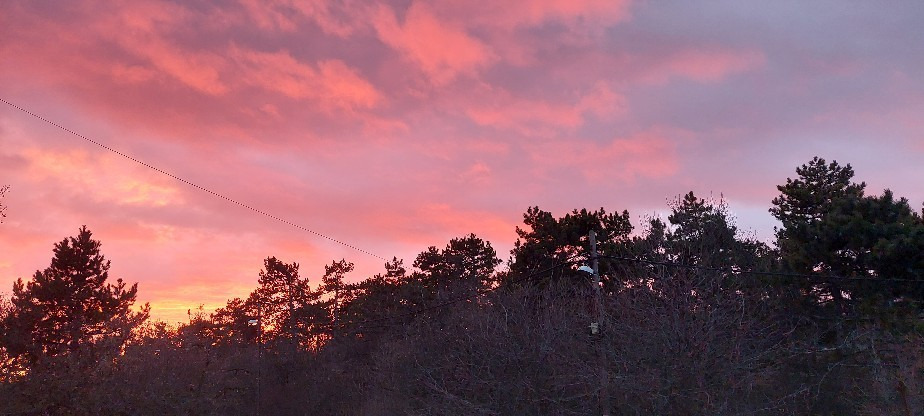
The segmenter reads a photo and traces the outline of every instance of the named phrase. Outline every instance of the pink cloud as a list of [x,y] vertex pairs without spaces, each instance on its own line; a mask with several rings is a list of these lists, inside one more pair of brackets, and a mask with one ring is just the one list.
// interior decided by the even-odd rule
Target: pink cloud
[[545,135],[550,134],[559,128],[572,129],[581,125],[583,119],[578,111],[572,107],[539,101],[519,100],[509,99],[515,103],[496,102],[482,106],[474,106],[466,110],[467,115],[474,121],[481,125],[513,130],[523,134],[534,135]]
[[524,26],[531,26],[553,21],[585,26],[589,25],[610,24],[625,20],[629,15],[630,1],[620,0],[530,0],[515,2],[494,2],[476,5],[470,2],[458,1],[436,2],[436,6],[442,8],[447,15],[456,15],[460,20],[469,21],[478,26],[490,26],[508,29]]
[[566,168],[580,173],[587,180],[594,182],[617,180],[625,182],[632,182],[641,178],[660,178],[672,175],[679,170],[679,157],[677,153],[676,140],[688,137],[689,133],[671,129],[654,129],[622,138],[616,138],[600,144],[584,140],[552,141],[525,144],[538,170],[545,172],[549,170]]
[[655,83],[663,83],[672,78],[685,78],[704,83],[717,82],[733,74],[754,70],[766,64],[766,57],[762,52],[750,50],[741,51],[735,50],[709,50],[687,49],[668,56],[662,61],[647,69],[642,77],[645,81]]
[[400,131],[405,125],[403,121],[373,113],[388,97],[362,74],[370,68],[356,67],[336,57],[294,56],[285,43],[272,42],[270,47],[233,42],[227,32],[243,23],[232,10],[192,9],[173,3],[146,1],[121,6],[108,4],[72,3],[67,19],[24,6],[10,9],[8,40],[0,50],[7,59],[0,60],[0,74],[10,79],[8,85],[28,91],[37,88],[54,88],[88,105],[82,110],[127,126],[145,126],[147,133],[176,140],[201,142],[210,136],[241,142],[289,137],[287,129],[300,130],[301,139],[323,136],[318,131],[278,120],[296,118],[312,125],[342,123],[336,130],[341,134],[347,130]]
[[[631,0],[529,0],[512,2],[508,1],[481,3],[454,0],[450,1],[416,2],[415,5],[425,4],[438,21],[465,28],[468,33],[477,33],[479,38],[491,48],[492,59],[490,63],[504,62],[516,65],[535,65],[547,57],[538,56],[543,49],[577,41],[586,44],[602,34],[601,30],[628,19]],[[550,43],[548,37],[527,33],[531,29],[540,27],[553,22],[559,32],[554,35],[556,39]]]
[[492,170],[488,165],[482,162],[476,162],[459,175],[460,181],[467,183],[472,183],[485,184],[491,180]]
[[588,112],[593,114],[600,118],[608,119],[626,114],[627,101],[624,96],[615,92],[604,81],[598,81],[580,100],[577,104],[577,108],[583,112]]
[[284,95],[294,99],[310,99],[317,102],[322,106],[346,109],[374,107],[382,100],[382,96],[373,85],[361,77],[356,70],[337,60],[326,60],[318,62],[317,67],[300,62],[285,51],[269,53],[247,50],[237,47],[232,47],[229,54],[240,65],[242,72],[237,78],[242,82]]
[[[815,152],[874,159],[872,171],[902,172],[894,182],[913,192],[922,140],[919,62],[909,41],[874,33],[862,40],[896,47],[857,50],[855,40],[814,37],[818,30],[797,19],[771,28],[775,5],[755,6],[743,17],[716,4],[689,6],[619,0],[535,0],[487,2],[414,0],[376,4],[362,1],[284,0],[187,3],[155,0],[126,2],[10,2],[0,16],[0,95],[56,122],[236,200],[384,256],[398,255],[409,261],[424,248],[470,232],[491,240],[498,248],[515,240],[513,229],[525,207],[536,204],[563,212],[576,207],[663,208],[663,198],[690,190],[717,190],[765,204],[778,182]],[[313,276],[331,259],[347,258],[364,268],[357,278],[381,271],[381,261],[262,216],[154,173],[8,108],[0,110],[0,179],[11,184],[9,219],[0,227],[0,280],[25,276],[48,263],[52,245],[85,223],[98,234],[120,277],[141,282],[143,298],[181,314],[203,302],[208,307],[248,292],[266,255],[299,262]],[[713,18],[743,19],[716,31]],[[892,185],[884,172],[878,182]]]
[[164,74],[202,93],[217,95],[225,93],[228,88],[220,78],[220,70],[224,63],[221,55],[207,51],[190,51],[167,39],[165,34],[192,22],[193,16],[182,6],[167,3],[146,1],[137,3],[132,7],[117,8],[115,13],[102,14],[110,17],[97,20],[91,27],[93,31],[92,37],[112,41],[121,46],[121,51],[146,61],[152,67]]
[[364,3],[349,0],[334,2],[319,0],[274,0],[270,1],[246,0],[238,0],[245,10],[248,18],[257,24],[261,29],[274,31],[295,32],[300,29],[301,19],[306,19],[316,24],[324,33],[341,37],[347,37],[367,25],[366,19],[356,17],[364,15],[367,7]]
[[295,31],[297,28],[297,24],[291,11],[291,6],[290,2],[280,1],[242,0],[238,0],[241,5],[245,8],[247,16],[262,29],[267,30]]
[[614,92],[604,82],[598,82],[581,96],[569,102],[562,100],[553,101],[535,100],[515,96],[508,91],[486,85],[472,94],[476,99],[468,101],[465,112],[472,120],[480,125],[515,131],[525,135],[552,135],[560,131],[570,131],[584,124],[587,114],[592,114],[598,117],[608,119],[625,114],[625,98]]
[[138,84],[151,81],[156,76],[157,72],[153,70],[140,65],[129,65],[121,63],[115,63],[110,70],[114,81],[121,84]]
[[[499,140],[488,137],[467,137],[463,140],[456,136],[440,136],[410,145],[413,149],[409,151],[415,154],[438,160],[442,163],[454,161],[493,159],[507,157],[515,145],[515,140]],[[434,172],[419,171],[420,179],[424,180],[431,176]]]
[[126,166],[125,160],[113,154],[103,154],[92,157],[87,151],[81,150],[59,152],[52,150],[33,148],[25,148],[19,153],[26,158],[28,165],[27,171],[30,181],[50,181],[62,185],[72,195],[84,195],[101,204],[113,204],[121,206],[143,206],[160,207],[170,204],[183,203],[176,183],[170,179],[150,171],[146,168]]
[[220,70],[225,64],[224,60],[220,55],[212,53],[197,53],[184,51],[159,39],[152,39],[148,40],[124,40],[124,49],[133,51],[140,57],[144,58],[163,73],[200,92],[213,95],[220,95],[226,93],[229,88],[221,79]]
[[[409,263],[420,252],[430,245],[442,245],[451,238],[473,233],[495,243],[506,243],[514,234],[517,216],[474,208],[465,207],[454,202],[421,202],[407,211],[390,211],[382,212],[367,221],[366,226],[384,230],[390,230],[389,234],[392,244],[400,246],[403,252],[393,253],[403,258]],[[389,256],[394,254],[384,253]]]
[[318,25],[324,33],[344,37],[350,36],[369,23],[364,20],[369,12],[368,7],[364,2],[349,0],[334,2],[323,0],[290,0],[289,4]]
[[405,13],[403,22],[399,22],[393,10],[386,6],[380,7],[375,17],[374,25],[381,40],[402,53],[410,60],[418,65],[421,70],[433,84],[443,85],[461,75],[472,75],[495,59],[489,47],[466,31],[465,27],[457,23],[438,19],[425,3],[413,3]]

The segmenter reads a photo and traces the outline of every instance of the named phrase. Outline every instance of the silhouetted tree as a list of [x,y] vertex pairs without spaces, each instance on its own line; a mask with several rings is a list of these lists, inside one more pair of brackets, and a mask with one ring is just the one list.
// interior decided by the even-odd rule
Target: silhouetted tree
[[[624,211],[620,214],[608,213],[602,208],[596,211],[576,210],[557,219],[549,212],[541,210],[537,207],[530,207],[524,215],[524,224],[528,229],[516,228],[518,238],[511,252],[510,270],[499,278],[503,281],[517,281],[541,270],[549,269],[549,274],[554,280],[566,275],[566,280],[579,281],[571,267],[554,267],[582,256],[590,258],[590,246],[588,240],[589,231],[594,230],[596,234],[598,252],[602,255],[623,255],[628,253],[631,241],[630,234],[633,228],[630,221],[628,211]],[[609,275],[606,263],[601,265],[601,274],[605,276]]]
[[868,282],[837,279],[822,281],[805,281],[800,285],[820,304],[829,299],[842,306],[847,300],[854,304],[877,298],[879,302],[890,302],[904,296],[911,300],[921,301],[921,284],[900,284],[875,278],[924,279],[924,229],[921,217],[911,209],[906,199],[895,199],[891,191],[887,190],[880,196],[864,196],[865,183],[852,183],[854,173],[849,164],[843,167],[834,162],[828,164],[818,157],[797,169],[798,178],[778,187],[782,195],[774,199],[770,212],[783,223],[777,231],[777,242],[784,265],[795,272],[855,278],[869,278]]
[[[71,342],[57,343],[56,355],[30,362],[28,353],[9,355],[8,344],[23,350],[33,337],[28,310],[0,295],[0,414],[107,414],[296,415],[308,413],[349,415],[432,414],[599,414],[600,393],[608,390],[610,414],[811,415],[924,414],[924,333],[915,308],[901,308],[919,299],[924,218],[887,190],[882,196],[863,196],[863,185],[851,182],[852,169],[816,159],[797,170],[801,176],[783,186],[773,208],[784,225],[777,233],[783,255],[738,229],[724,201],[698,198],[692,192],[670,200],[667,218],[645,220],[640,234],[632,236],[627,213],[576,210],[560,218],[533,207],[527,212],[506,273],[494,271],[499,262],[491,245],[472,234],[423,251],[408,271],[398,258],[385,263],[385,272],[356,282],[352,263],[342,260],[330,262],[314,291],[297,266],[267,257],[256,290],[209,315],[201,308],[191,310],[189,322],[175,326],[146,321],[129,341],[103,333],[119,326],[120,318],[77,343],[76,351],[116,351],[107,355],[71,353]],[[893,314],[890,319],[852,319],[846,314],[824,314],[817,304],[836,289],[819,275],[832,272],[861,278],[839,281],[844,303],[886,311],[910,309],[914,314]],[[596,291],[587,275],[574,269],[590,255],[587,232],[596,231],[604,289]],[[41,272],[45,285],[61,290],[80,273],[51,273]],[[748,271],[779,270],[785,260],[786,270],[815,274],[809,277],[766,276]],[[63,242],[60,257],[73,258],[80,237]],[[89,254],[81,269],[108,269],[108,263]],[[22,283],[19,297],[44,293]],[[81,288],[102,280],[87,272]],[[82,263],[56,259],[52,267]],[[134,292],[134,288],[111,289],[109,294]],[[264,334],[251,322],[261,316]],[[589,322],[601,323],[591,332]]]
[[246,300],[235,298],[228,301],[224,307],[216,309],[211,316],[212,334],[215,342],[227,344],[257,343],[259,334],[259,328],[250,322],[257,320],[260,312],[255,297],[251,296]]
[[740,238],[739,231],[728,211],[725,201],[708,201],[697,197],[691,192],[671,203],[671,213],[668,218],[671,228],[666,237],[673,262],[710,267],[727,267],[752,268],[756,266],[758,257],[766,255],[769,249],[765,244],[752,239]]
[[100,252],[100,243],[92,238],[92,234],[84,225],[76,237],[69,237],[56,244],[54,250],[55,255],[49,267],[42,271],[36,271],[31,281],[16,280],[13,287],[12,309],[3,322],[4,333],[3,342],[9,354],[15,357],[27,357],[31,362],[45,356],[53,356],[75,351],[113,337],[126,341],[133,329],[147,318],[149,309],[147,305],[137,312],[132,310],[137,294],[137,283],[129,287],[119,278],[115,284],[108,283],[110,263]]
[[322,277],[322,284],[321,289],[330,296],[328,307],[331,313],[331,319],[335,321],[342,304],[348,300],[350,296],[347,292],[350,286],[345,282],[345,278],[348,273],[352,272],[354,268],[354,264],[346,261],[344,258],[339,261],[334,261],[329,265],[325,265],[325,273]]
[[[675,279],[683,275],[693,280],[707,274],[710,280],[721,284],[719,289],[726,286],[740,290],[745,287],[752,287],[751,294],[757,296],[765,295],[763,281],[757,276],[740,276],[740,271],[757,270],[768,270],[775,262],[776,256],[766,244],[742,234],[737,228],[725,202],[702,199],[690,192],[669,203],[671,209],[667,224],[657,218],[650,219],[643,234],[633,239],[633,252],[636,256],[649,260],[682,264],[690,267],[671,271],[670,278]],[[615,268],[625,275],[640,278],[662,275],[661,266],[630,262],[616,262]],[[719,271],[705,270],[700,268],[719,268],[724,270]],[[641,285],[653,282],[634,282]]]
[[374,334],[383,334],[394,326],[408,323],[408,318],[419,305],[422,298],[422,287],[418,279],[408,275],[402,260],[395,258],[385,264],[386,273],[378,274],[358,282],[346,284],[344,291],[346,295],[341,297],[341,303],[337,325],[345,325],[344,331],[355,335],[359,335],[368,340]]
[[[868,196],[860,198],[844,198],[837,201],[829,215],[824,218],[817,227],[820,236],[819,240],[826,242],[830,251],[826,253],[819,253],[833,273],[845,276],[867,278],[848,286],[845,290],[853,301],[877,304],[890,303],[897,300],[919,302],[924,301],[924,285],[920,284],[924,279],[924,224],[918,214],[912,210],[905,198],[895,199],[891,191],[887,189],[882,196]],[[891,281],[887,279],[903,279],[911,282]]]
[[294,345],[299,345],[305,341],[304,337],[313,321],[303,312],[319,301],[322,292],[311,289],[308,279],[299,276],[299,263],[285,263],[273,257],[268,257],[264,262],[264,269],[260,271],[258,282],[259,286],[247,301],[247,305],[254,305],[258,308],[265,334],[272,340],[286,339]]
[[[821,233],[822,223],[833,210],[840,200],[864,197],[865,183],[853,183],[854,171],[850,165],[842,166],[835,161],[828,164],[823,158],[815,157],[808,163],[796,168],[798,178],[794,179],[787,178],[785,185],[776,186],[781,194],[772,200],[773,206],[770,211],[783,225],[776,230],[777,244],[785,266],[790,270],[800,273],[808,273],[821,272],[827,274],[844,272],[830,261],[835,249],[829,235]],[[837,284],[818,285],[810,282],[805,282],[806,290],[813,293],[817,300],[832,299],[842,304],[843,297],[842,288]]]
[[[412,265],[420,271],[415,274],[424,287],[431,291],[437,291],[452,292],[456,295],[471,295],[476,291],[484,288],[489,284],[497,266],[501,263],[490,243],[470,233],[470,235],[460,238],[454,238],[441,250],[433,246],[418,255]],[[446,291],[448,288],[459,289]]]
[[[13,357],[8,354],[6,345],[8,341],[7,338],[8,334],[4,335],[0,335],[0,383],[7,383],[15,380],[18,372]],[[9,298],[0,293],[0,330],[7,331],[6,324],[8,317],[12,314],[13,308]]]

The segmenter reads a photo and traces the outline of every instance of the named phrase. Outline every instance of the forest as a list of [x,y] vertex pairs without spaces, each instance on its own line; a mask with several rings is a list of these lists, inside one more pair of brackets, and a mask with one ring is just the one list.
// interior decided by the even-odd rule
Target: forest
[[470,234],[425,249],[409,265],[395,258],[374,276],[354,276],[351,262],[334,260],[314,276],[289,259],[266,258],[251,293],[215,311],[191,310],[188,321],[175,326],[149,318],[149,306],[137,304],[138,285],[112,278],[100,244],[86,227],[55,244],[49,266],[15,282],[9,295],[0,299],[0,415],[491,415],[924,415],[924,213],[888,190],[876,195],[855,179],[852,167],[817,157],[801,166],[778,189],[768,211],[780,222],[771,245],[738,228],[724,201],[684,194],[670,201],[668,218],[651,217],[635,228],[627,211],[577,209],[560,217],[537,207],[528,207],[506,262],[486,240]]

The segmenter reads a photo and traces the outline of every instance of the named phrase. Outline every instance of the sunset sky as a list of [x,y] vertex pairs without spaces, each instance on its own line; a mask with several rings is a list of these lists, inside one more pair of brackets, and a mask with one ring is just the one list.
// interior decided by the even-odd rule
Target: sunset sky
[[[637,225],[645,215],[664,214],[667,199],[692,190],[700,196],[724,195],[742,228],[769,242],[775,223],[767,210],[779,184],[815,155],[851,164],[873,194],[888,187],[921,209],[924,162],[924,3],[917,1],[624,1],[620,0],[434,1],[104,1],[4,1],[0,7],[0,97],[83,135],[220,194],[380,256],[404,258],[407,265],[428,245],[444,246],[450,238],[472,233],[490,241],[506,260],[524,211],[533,204],[559,215],[576,208],[628,210]],[[139,301],[151,303],[154,317],[176,322],[201,303],[208,310],[253,290],[265,256],[301,263],[301,274],[319,282],[325,264],[344,258],[357,264],[354,280],[382,271],[383,261],[219,199],[103,149],[0,102],[0,185],[9,184],[7,219],[0,226],[0,293],[10,293],[13,280],[49,266],[54,243],[88,225],[112,262],[111,277],[139,283]]]

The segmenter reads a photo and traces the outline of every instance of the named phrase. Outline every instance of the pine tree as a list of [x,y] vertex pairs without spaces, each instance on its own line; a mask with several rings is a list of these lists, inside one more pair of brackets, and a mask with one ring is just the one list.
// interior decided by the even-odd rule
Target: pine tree
[[274,257],[269,257],[264,260],[264,270],[260,271],[258,280],[259,288],[253,292],[248,302],[259,305],[261,312],[263,323],[267,326],[266,333],[272,339],[287,339],[293,345],[297,345],[309,322],[301,318],[300,311],[317,301],[320,294],[310,288],[308,279],[299,276],[299,263],[285,263]]
[[783,223],[777,231],[777,242],[784,265],[795,272],[847,277],[851,280],[832,278],[823,283],[816,281],[802,281],[803,291],[810,294],[819,302],[834,300],[836,304],[872,301],[889,303],[899,299],[921,301],[922,292],[918,283],[901,284],[892,279],[915,280],[924,279],[924,223],[904,198],[896,199],[890,190],[885,190],[882,196],[864,196],[865,183],[852,182],[854,172],[850,165],[841,166],[834,162],[827,164],[824,159],[816,158],[797,169],[798,178],[778,187],[782,195],[774,199],[770,212]]
[[473,288],[482,288],[494,274],[496,266],[501,263],[490,243],[472,234],[464,237],[452,239],[442,251],[433,245],[418,255],[413,265],[421,271],[420,276],[425,285],[433,287],[462,282]]
[[44,356],[54,356],[82,350],[103,340],[115,337],[124,340],[130,333],[132,329],[147,319],[149,308],[146,304],[139,312],[131,311],[137,297],[137,283],[129,287],[119,278],[115,284],[108,283],[110,263],[100,252],[100,242],[92,239],[92,233],[83,225],[77,237],[69,237],[55,244],[54,256],[49,267],[42,271],[36,271],[31,281],[25,282],[20,278],[14,284],[10,312],[3,322],[4,335],[2,342],[11,356],[25,358],[33,362]]
[[[548,270],[552,281],[564,280],[573,282],[580,281],[582,275],[575,272],[568,267],[555,267],[567,264],[579,256],[589,259],[590,247],[588,239],[589,230],[595,231],[598,251],[601,255],[626,255],[631,245],[630,235],[633,229],[627,210],[620,213],[608,213],[602,208],[596,211],[580,210],[576,209],[562,217],[557,219],[549,212],[541,210],[537,207],[530,207],[522,218],[526,228],[516,227],[518,238],[511,252],[510,269],[499,277],[499,281],[517,281],[541,270]],[[609,262],[601,262],[600,267],[601,280],[608,286],[611,273]]]

